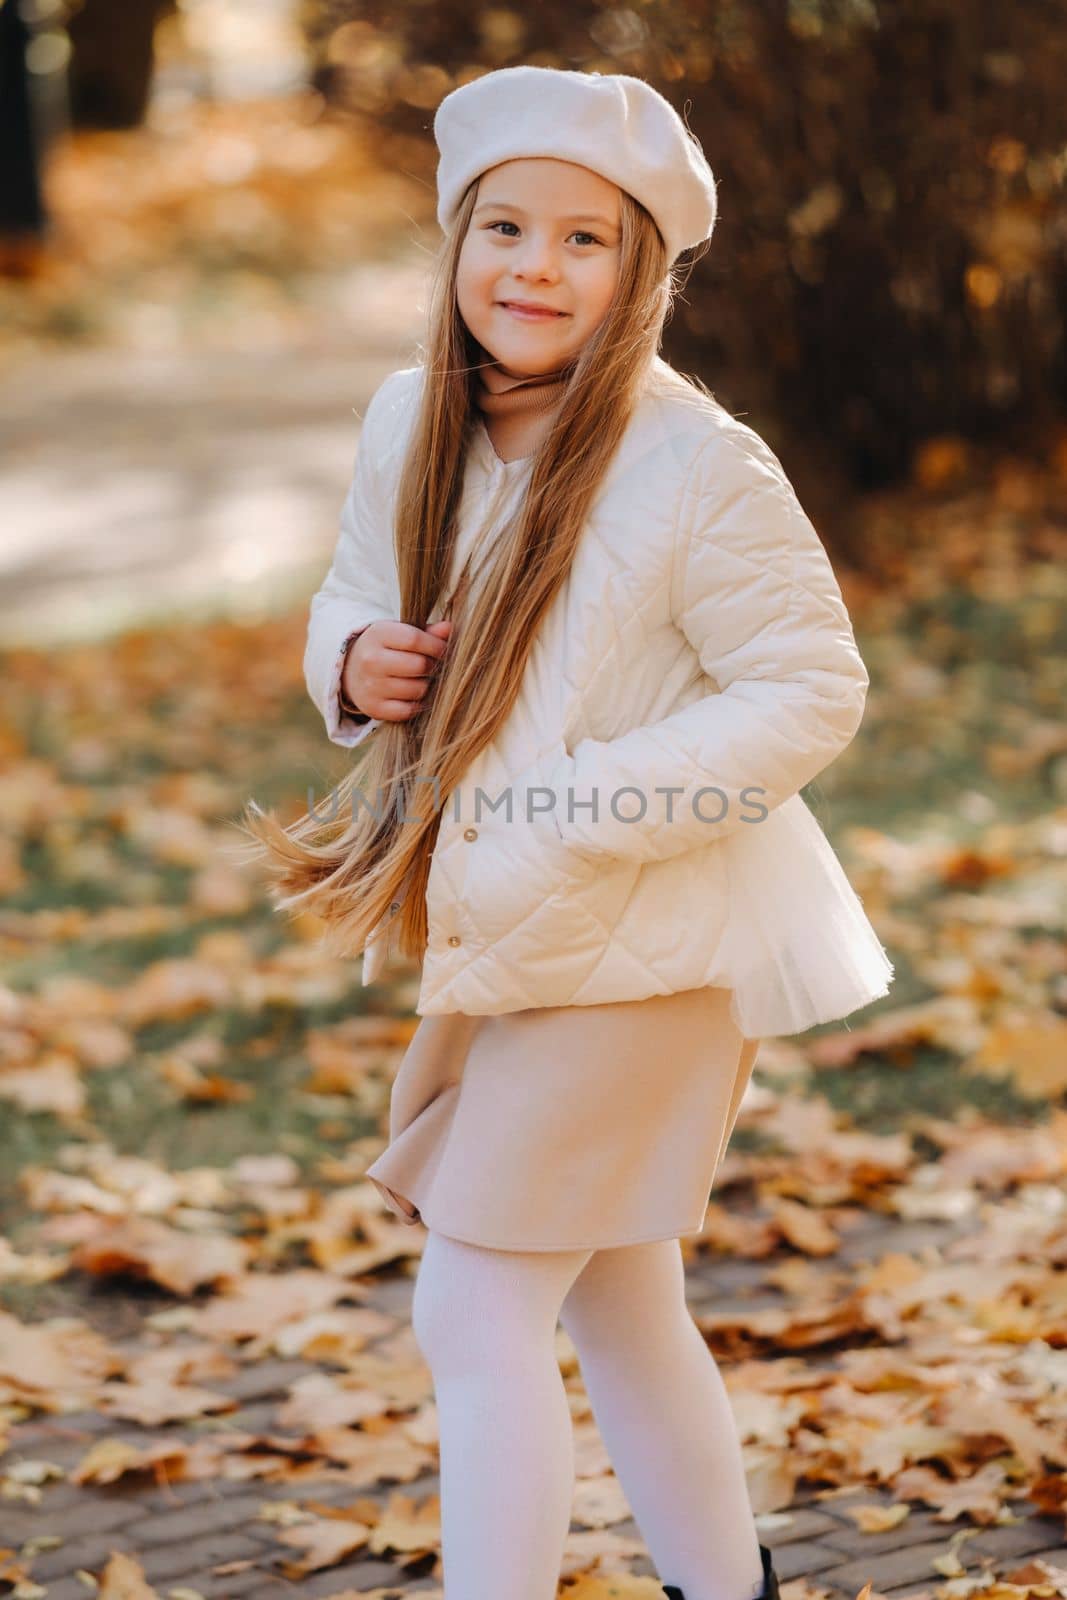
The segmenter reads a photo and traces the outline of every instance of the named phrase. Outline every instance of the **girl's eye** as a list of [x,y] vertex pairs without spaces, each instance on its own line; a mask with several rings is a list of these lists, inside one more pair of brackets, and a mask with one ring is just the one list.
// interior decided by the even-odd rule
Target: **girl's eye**
[[[590,240],[597,245],[601,242],[597,237],[586,231],[582,230],[575,230],[573,237],[579,237]],[[512,227],[517,228],[518,225],[507,219],[486,225],[491,230],[501,227]]]

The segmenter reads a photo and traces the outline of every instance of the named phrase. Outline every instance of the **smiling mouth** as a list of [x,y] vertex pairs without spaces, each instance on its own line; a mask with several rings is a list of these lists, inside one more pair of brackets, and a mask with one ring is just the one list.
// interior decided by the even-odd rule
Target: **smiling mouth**
[[548,320],[562,318],[569,314],[557,311],[550,308],[534,308],[522,306],[511,302],[499,302],[499,307],[508,311],[514,315],[530,319]]

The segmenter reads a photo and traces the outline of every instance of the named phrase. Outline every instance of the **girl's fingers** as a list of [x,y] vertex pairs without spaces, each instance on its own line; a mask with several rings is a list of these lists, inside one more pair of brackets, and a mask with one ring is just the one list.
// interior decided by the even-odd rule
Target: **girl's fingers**
[[410,702],[399,699],[387,699],[383,704],[383,710],[378,714],[379,720],[410,720],[421,708],[420,702]]
[[384,680],[380,687],[379,692],[391,698],[399,700],[421,700],[427,691],[429,679],[408,677],[404,678],[391,677]]
[[384,671],[374,674],[373,694],[385,696],[381,703],[383,710],[372,713],[377,717],[389,720],[398,720],[412,716],[418,711],[441,659],[404,646],[383,645]]
[[379,690],[364,698],[360,703],[366,706],[368,700],[386,709],[368,712],[378,718],[397,719],[403,716],[414,715],[421,707],[427,688],[425,681],[405,679],[388,681]]
[[384,670],[386,675],[396,678],[418,677],[427,675],[437,666],[437,659],[421,652],[389,647],[385,647],[385,655]]

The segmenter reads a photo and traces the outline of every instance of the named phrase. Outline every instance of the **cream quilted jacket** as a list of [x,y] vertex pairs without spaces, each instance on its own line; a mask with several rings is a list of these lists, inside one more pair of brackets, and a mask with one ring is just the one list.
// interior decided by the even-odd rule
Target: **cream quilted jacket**
[[[637,999],[710,984],[732,988],[734,1018],[748,1038],[787,1035],[843,1016],[887,992],[893,968],[825,836],[799,792],[849,744],[860,725],[869,681],[831,565],[776,456],[757,433],[693,387],[657,355],[627,430],[598,492],[568,578],[543,621],[511,716],[451,795],[446,795],[427,888],[428,936],[416,1012],[501,1013],[523,1008]],[[423,376],[419,366],[396,371],[381,384],[368,406],[333,563],[312,604],[304,667],[309,690],[335,743],[354,748],[379,725],[347,718],[337,701],[344,641],[373,620],[400,616],[390,519],[399,471]],[[453,576],[474,540],[486,541],[521,495],[529,461],[501,462],[480,420],[467,462]],[[374,982],[393,953],[389,917],[364,950],[363,983]]]

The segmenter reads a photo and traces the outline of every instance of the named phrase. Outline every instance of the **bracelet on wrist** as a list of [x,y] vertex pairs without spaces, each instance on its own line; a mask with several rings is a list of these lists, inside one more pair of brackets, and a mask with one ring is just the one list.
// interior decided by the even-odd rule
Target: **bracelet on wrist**
[[341,675],[338,685],[338,701],[341,711],[346,715],[359,722],[366,722],[371,720],[370,715],[361,711],[346,695],[343,684],[344,664],[352,644],[362,632],[363,627],[352,632],[343,642],[340,654],[341,662]]

